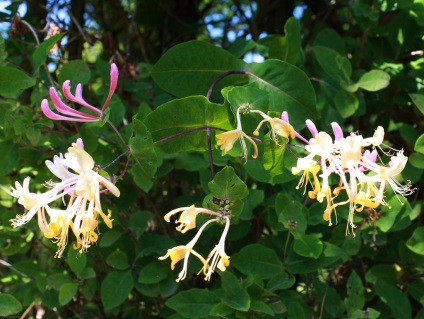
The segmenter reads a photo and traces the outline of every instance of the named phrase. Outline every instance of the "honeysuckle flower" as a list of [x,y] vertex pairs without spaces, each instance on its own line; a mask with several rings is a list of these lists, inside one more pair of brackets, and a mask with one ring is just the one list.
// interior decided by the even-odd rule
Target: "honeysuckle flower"
[[[308,195],[311,198],[316,198],[317,194],[320,190],[320,184],[317,175],[320,170],[320,165],[317,164],[316,160],[313,159],[313,156],[309,155],[304,158],[299,158],[297,161],[297,166],[292,168],[292,172],[295,176],[301,172],[303,172],[302,176],[296,188],[298,189],[305,186],[305,192],[307,185],[311,185],[313,188],[313,193]],[[312,174],[313,178],[313,184],[312,182],[308,174]]]
[[177,246],[167,251],[166,255],[162,256],[157,259],[163,260],[169,257],[171,260],[171,270],[175,270],[175,266],[180,260],[184,259],[183,268],[181,272],[180,272],[176,281],[178,282],[185,279],[187,273],[188,261],[190,254],[195,255],[202,263],[204,265],[206,261],[204,258],[193,249],[194,246],[197,242],[200,236],[203,231],[210,223],[217,222],[220,218],[216,218],[210,220],[203,224],[195,236],[187,245],[181,246]]
[[104,111],[109,103],[117,86],[119,72],[115,64],[111,64],[110,75],[111,80],[108,95],[101,109],[93,106],[86,102],[82,96],[82,85],[78,84],[73,95],[70,90],[70,81],[68,80],[63,83],[62,87],[62,91],[65,97],[70,101],[78,104],[86,108],[96,114],[94,115],[78,111],[66,105],[60,98],[55,88],[51,87],[49,90],[50,97],[56,110],[59,114],[54,113],[49,106],[48,100],[44,99],[41,104],[41,108],[45,116],[53,120],[59,120],[79,122],[96,122],[102,120],[104,117]]
[[[68,241],[69,227],[77,238],[77,248],[81,248],[81,252],[86,250],[93,243],[97,241],[98,236],[95,232],[98,224],[99,215],[108,227],[113,227],[109,212],[108,217],[103,213],[100,202],[100,187],[103,187],[117,197],[121,194],[115,185],[97,172],[94,168],[94,162],[91,156],[83,148],[82,141],[78,139],[77,143],[73,143],[65,155],[54,156],[53,161],[46,161],[46,165],[54,175],[62,181],[56,183],[51,181],[44,183],[50,189],[41,195],[29,192],[29,177],[25,178],[22,186],[17,181],[12,189],[12,195],[18,199],[18,203],[24,206],[27,211],[22,215],[17,215],[11,222],[13,227],[17,227],[29,222],[37,213],[39,226],[45,237],[52,238],[58,247],[56,257],[61,257]],[[58,199],[64,200],[70,196],[66,209],[54,209],[49,206]],[[69,169],[75,171],[70,173]]]
[[[170,221],[170,217],[182,211],[180,218],[176,222],[178,225],[177,230],[183,233],[196,227],[196,218],[199,213],[207,214],[214,217],[203,224],[199,229],[194,237],[188,244],[177,246],[168,250],[164,256],[159,257],[159,260],[163,260],[169,257],[171,260],[171,270],[174,270],[176,264],[184,258],[183,267],[176,281],[178,282],[186,278],[187,273],[188,261],[191,253],[194,255],[202,262],[203,266],[200,271],[205,273],[205,280],[209,280],[216,267],[223,271],[229,266],[229,256],[226,254],[224,249],[226,236],[228,232],[230,224],[230,220],[228,215],[223,213],[219,213],[203,208],[198,208],[193,205],[189,207],[182,207],[171,211],[163,217],[168,222]],[[225,220],[225,226],[219,242],[209,254],[206,260],[193,249],[205,228],[212,223],[219,223]]]
[[202,269],[205,275],[205,280],[209,281],[216,268],[224,272],[230,263],[229,259],[231,258],[225,253],[225,240],[229,229],[230,223],[229,217],[225,215],[225,227],[219,242],[215,247],[209,254],[206,260]]
[[[377,163],[378,155],[377,149],[381,149],[384,138],[384,131],[383,127],[378,127],[372,137],[365,138],[358,134],[352,133],[345,138],[340,126],[336,123],[331,124],[334,135],[334,141],[328,133],[318,131],[314,123],[308,119],[306,124],[313,137],[305,144],[305,149],[308,153],[306,157],[298,159],[297,166],[292,168],[292,174],[303,173],[297,188],[311,184],[314,190],[308,193],[310,198],[315,198],[320,202],[326,200],[327,206],[322,217],[332,225],[331,216],[338,206],[349,205],[348,223],[346,233],[349,234],[349,227],[353,231],[356,226],[353,221],[355,212],[361,212],[365,207],[374,209],[380,205],[388,205],[384,198],[385,189],[390,186],[396,195],[407,196],[414,192],[409,183],[403,186],[395,179],[403,170],[407,162],[407,158],[402,151],[395,151],[395,155],[384,153],[391,158],[388,165]],[[329,178],[332,174],[340,178],[339,185],[333,189],[329,184]],[[341,192],[345,192],[348,199],[343,201],[335,202]],[[372,146],[372,150],[364,149]],[[310,173],[313,177],[313,182],[309,175]]]
[[182,212],[179,219],[175,222],[180,225],[175,228],[182,233],[186,233],[188,230],[196,228],[196,218],[199,213],[203,213],[211,215],[220,217],[221,215],[208,209],[202,208],[198,208],[193,205],[189,207],[183,207],[175,209],[171,211],[164,216],[165,221],[170,222],[170,217],[180,212]]
[[224,151],[224,154],[231,150],[233,148],[234,144],[237,140],[240,140],[242,151],[242,157],[247,159],[247,147],[244,138],[246,138],[252,145],[254,149],[254,153],[251,158],[257,158],[258,154],[258,149],[256,144],[253,139],[243,132],[241,123],[240,114],[240,109],[246,107],[242,105],[237,109],[236,114],[236,120],[237,124],[236,129],[227,132],[221,133],[216,135],[218,147],[220,145],[220,149]]
[[253,133],[256,136],[258,136],[260,127],[267,121],[270,125],[271,129],[270,130],[270,137],[278,146],[279,144],[278,136],[288,139],[290,135],[290,137],[295,139],[295,133],[294,129],[292,125],[282,119],[276,118],[272,118],[266,114],[259,110],[251,110],[252,113],[256,113],[262,116],[263,120],[259,124]]

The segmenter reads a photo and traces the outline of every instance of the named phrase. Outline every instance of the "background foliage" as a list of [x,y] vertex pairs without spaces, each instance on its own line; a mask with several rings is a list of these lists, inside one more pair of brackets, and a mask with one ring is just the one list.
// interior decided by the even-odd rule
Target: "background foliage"
[[[3,33],[0,41],[0,184],[4,186],[0,192],[0,316],[63,318],[378,318],[424,318],[423,246],[422,205],[422,172],[424,161],[423,115],[424,111],[423,64],[424,8],[423,0],[327,1],[230,1],[172,0],[104,1],[78,0],[12,2],[0,13]],[[370,137],[378,125],[385,127],[387,141],[411,158],[401,179],[410,180],[418,189],[404,205],[388,192],[389,207],[356,215],[356,237],[344,236],[347,210],[339,209],[339,223],[331,228],[322,219],[323,205],[307,199],[296,187],[299,178],[289,172],[295,161],[292,152],[280,150],[276,159],[261,149],[259,159],[243,161],[236,149],[223,157],[212,138],[214,172],[224,172],[212,179],[207,152],[208,143],[204,129],[166,141],[167,137],[195,128],[232,129],[235,109],[246,102],[264,111],[288,112],[296,130],[301,130],[306,119],[313,119],[319,128],[327,131],[334,120],[347,132],[357,131]],[[22,212],[20,206],[8,194],[9,186],[29,175],[40,186],[51,178],[43,164],[81,137],[87,150],[103,168],[126,150],[108,125],[54,122],[44,117],[39,106],[51,86],[58,88],[68,78],[73,88],[81,82],[88,102],[101,106],[108,92],[110,62],[117,63],[120,73],[119,87],[110,104],[110,118],[130,145],[132,155],[128,173],[116,184],[122,193],[118,199],[106,196],[102,206],[113,210],[113,230],[100,223],[100,240],[86,255],[67,247],[65,258],[54,259],[55,245],[41,235],[35,220],[18,230],[10,227],[9,219]],[[162,216],[174,208],[189,205],[216,207],[211,197],[234,199],[232,224],[225,248],[232,261],[227,271],[215,273],[209,283],[195,273],[202,267],[192,258],[186,280],[176,284],[177,273],[170,270],[168,261],[157,261],[171,247],[189,242],[190,234],[180,235]],[[212,225],[201,238],[199,252],[206,253],[218,242],[222,228]],[[218,83],[209,99],[205,97],[213,81],[223,73],[241,69],[255,76],[234,73]],[[125,158],[106,169],[111,175],[123,171]],[[238,177],[241,184],[237,191],[225,188],[228,178]],[[254,131],[256,117],[244,116],[246,131]]]

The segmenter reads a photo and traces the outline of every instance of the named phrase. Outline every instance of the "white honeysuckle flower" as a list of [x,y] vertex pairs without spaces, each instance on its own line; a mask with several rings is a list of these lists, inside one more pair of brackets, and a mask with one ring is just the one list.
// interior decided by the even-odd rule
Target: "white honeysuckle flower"
[[[182,269],[176,281],[178,282],[186,278],[187,273],[188,261],[191,253],[194,255],[202,262],[203,266],[200,271],[205,273],[205,280],[209,280],[216,267],[223,271],[229,266],[229,257],[224,251],[225,241],[230,225],[230,219],[228,215],[222,213],[218,213],[205,208],[198,208],[193,205],[189,207],[183,207],[175,209],[166,214],[163,218],[168,222],[170,222],[170,217],[181,212],[181,216],[176,222],[178,225],[177,230],[183,233],[196,227],[196,218],[199,213],[207,214],[214,217],[214,218],[207,221],[201,226],[191,241],[186,245],[181,245],[168,249],[167,253],[163,256],[159,257],[159,260],[163,260],[169,257],[171,260],[171,270],[174,270],[175,266],[180,260],[184,260]],[[207,259],[204,258],[193,249],[205,228],[212,223],[219,223],[223,221],[225,220],[225,226],[219,242],[209,254]]]
[[[31,193],[29,189],[29,177],[25,178],[22,187],[17,181],[12,189],[12,195],[18,199],[18,203],[24,206],[27,211],[11,220],[12,226],[17,227],[29,222],[38,213],[38,224],[45,237],[52,238],[58,247],[57,257],[61,257],[68,241],[69,227],[75,235],[77,240],[76,249],[81,248],[80,252],[85,251],[97,240],[98,236],[96,232],[99,215],[110,229],[112,225],[109,212],[107,216],[102,211],[100,200],[100,186],[104,187],[114,195],[118,197],[120,193],[117,187],[111,182],[94,170],[94,159],[84,150],[82,141],[78,139],[77,143],[73,143],[65,155],[54,156],[53,161],[46,161],[46,165],[53,174],[62,181],[56,183],[49,180],[45,185],[50,189],[45,193],[41,194]],[[51,204],[61,197],[67,207],[63,210],[50,208]],[[70,197],[67,205],[65,201],[66,196]],[[70,173],[69,169],[75,171]]]
[[167,251],[166,255],[162,256],[157,259],[163,260],[169,257],[171,260],[171,270],[174,270],[175,266],[180,260],[184,259],[183,268],[178,277],[176,281],[178,282],[185,279],[187,273],[188,261],[190,254],[194,255],[201,261],[204,266],[205,262],[205,259],[193,249],[194,246],[197,242],[201,234],[207,226],[211,223],[219,221],[219,218],[214,218],[204,223],[198,231],[194,237],[187,245],[181,246],[177,246],[172,248]]
[[258,154],[258,147],[253,139],[243,132],[241,123],[240,114],[240,109],[245,108],[245,106],[243,105],[237,109],[236,114],[236,129],[222,133],[216,135],[217,141],[217,145],[221,147],[219,148],[224,151],[224,154],[231,150],[233,148],[234,144],[237,140],[240,140],[242,151],[242,157],[247,159],[247,148],[246,143],[244,139],[245,138],[252,144],[254,152],[251,158],[257,158]]
[[225,227],[219,242],[215,247],[209,254],[205,262],[203,267],[200,272],[203,270],[205,277],[205,281],[210,281],[211,276],[214,272],[216,267],[222,271],[225,271],[230,263],[229,259],[231,258],[225,253],[225,242],[226,238],[230,225],[230,220],[228,216],[225,216]]
[[[297,187],[311,183],[314,190],[308,193],[310,198],[315,198],[321,202],[325,199],[328,203],[323,216],[332,226],[331,216],[338,206],[349,205],[348,223],[346,232],[349,233],[349,227],[353,231],[355,227],[353,220],[355,212],[360,212],[366,207],[374,210],[379,205],[388,205],[384,198],[384,193],[387,186],[391,187],[396,195],[406,196],[412,194],[416,189],[412,189],[410,183],[402,185],[395,179],[404,169],[408,158],[400,151],[395,150],[395,155],[384,153],[391,158],[388,164],[377,163],[378,155],[377,149],[381,149],[384,138],[384,130],[380,125],[372,137],[365,138],[358,134],[352,133],[345,138],[339,125],[335,121],[331,124],[335,139],[333,140],[327,132],[318,132],[313,121],[307,120],[307,127],[313,136],[304,147],[308,153],[306,157],[298,159],[297,166],[292,168],[292,174],[297,174],[303,170],[303,175]],[[340,179],[339,185],[332,190],[329,184],[330,175],[338,175]],[[348,200],[340,202],[335,202],[337,197],[342,191],[346,193]],[[313,183],[309,176],[309,172],[314,176]],[[314,161],[319,164],[318,169],[313,165]],[[372,150],[364,149],[372,146]],[[319,176],[318,170],[323,171]]]
[[175,209],[171,211],[164,216],[165,221],[170,222],[170,217],[180,212],[182,212],[179,219],[175,223],[179,224],[176,228],[179,232],[184,233],[191,229],[196,228],[196,218],[199,213],[204,213],[215,216],[220,217],[221,215],[208,209],[202,208],[197,208],[193,205],[189,207],[183,207]]

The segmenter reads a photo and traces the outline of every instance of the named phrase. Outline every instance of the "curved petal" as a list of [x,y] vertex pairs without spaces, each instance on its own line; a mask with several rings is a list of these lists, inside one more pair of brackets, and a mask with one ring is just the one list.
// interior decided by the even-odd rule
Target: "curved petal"
[[41,104],[41,108],[44,115],[48,118],[55,120],[73,121],[76,122],[96,122],[100,119],[98,118],[75,118],[63,116],[55,113],[49,107],[47,99],[44,99]]
[[113,94],[116,89],[118,80],[119,72],[117,67],[116,64],[112,63],[111,66],[110,74],[111,80],[109,92],[106,100],[101,110],[103,112],[109,103],[111,98]]
[[104,176],[99,175],[99,180],[103,186],[107,188],[114,196],[118,197],[120,196],[120,192],[118,188],[110,181],[103,177]]
[[100,115],[103,113],[97,108],[93,106],[86,102],[82,96],[82,85],[78,84],[76,88],[75,95],[72,94],[70,90],[70,81],[68,80],[63,83],[62,88],[64,95],[67,99],[71,101],[79,104]]
[[63,114],[82,118],[87,119],[94,119],[99,120],[99,118],[95,116],[84,113],[71,108],[64,103],[63,102],[58,95],[56,90],[52,87],[51,87],[49,91],[50,95],[51,98],[55,107],[58,112]]

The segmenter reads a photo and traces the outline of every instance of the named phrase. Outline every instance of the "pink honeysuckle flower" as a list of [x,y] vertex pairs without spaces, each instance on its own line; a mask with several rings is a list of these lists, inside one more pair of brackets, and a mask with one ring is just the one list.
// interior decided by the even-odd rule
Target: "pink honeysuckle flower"
[[93,115],[78,111],[65,104],[60,98],[55,88],[51,87],[49,90],[50,97],[56,110],[59,114],[55,113],[51,110],[47,99],[44,99],[41,104],[41,108],[45,116],[53,120],[59,120],[79,122],[96,122],[102,120],[104,117],[104,111],[109,103],[114,92],[116,90],[119,72],[116,65],[112,63],[110,73],[111,81],[108,95],[101,109],[95,107],[86,102],[82,96],[82,85],[78,84],[73,95],[70,90],[70,81],[68,80],[63,83],[62,87],[62,91],[65,97],[70,101],[78,104],[97,114],[98,115]]

